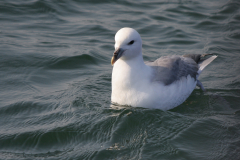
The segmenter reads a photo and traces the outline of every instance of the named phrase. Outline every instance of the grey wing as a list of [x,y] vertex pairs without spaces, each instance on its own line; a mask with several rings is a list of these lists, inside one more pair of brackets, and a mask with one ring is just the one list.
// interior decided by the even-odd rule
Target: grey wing
[[162,82],[166,85],[168,85],[182,78],[182,77],[186,77],[189,75],[194,78],[196,79],[196,77],[198,73],[198,65],[192,58],[180,56],[166,56],[162,57],[153,62],[145,62],[146,64],[152,67],[154,72],[152,76],[152,81],[158,81]]

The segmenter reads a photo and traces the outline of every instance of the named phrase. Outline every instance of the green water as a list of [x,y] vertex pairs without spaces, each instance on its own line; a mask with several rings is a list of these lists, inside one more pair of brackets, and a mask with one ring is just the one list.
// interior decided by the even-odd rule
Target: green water
[[[1,0],[0,5],[0,159],[89,159],[104,160],[115,159],[126,160],[130,159],[191,160],[235,160],[240,159],[240,35],[240,4],[239,0],[189,1],[159,1],[105,0],[101,1],[93,0],[86,1],[74,0]],[[133,27],[142,35],[144,60],[154,60],[160,56],[192,53],[196,54],[211,53],[219,56],[201,74],[200,79],[207,91],[203,93],[200,89],[196,88],[188,99],[181,105],[169,111],[163,111],[155,109],[124,107],[111,105],[111,77],[112,67],[110,63],[114,48],[114,35],[121,27]]]

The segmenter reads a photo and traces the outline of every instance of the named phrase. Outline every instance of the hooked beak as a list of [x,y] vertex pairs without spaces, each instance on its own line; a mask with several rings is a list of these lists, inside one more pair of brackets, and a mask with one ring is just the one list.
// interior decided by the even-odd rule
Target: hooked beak
[[125,50],[124,50],[121,48],[120,48],[116,50],[115,51],[111,60],[111,64],[113,65],[122,55]]

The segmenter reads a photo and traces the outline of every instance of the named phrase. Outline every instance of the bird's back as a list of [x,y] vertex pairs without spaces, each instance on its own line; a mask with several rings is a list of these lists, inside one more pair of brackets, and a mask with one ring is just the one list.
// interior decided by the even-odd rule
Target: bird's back
[[165,85],[169,85],[176,81],[180,80],[183,77],[187,77],[189,74],[192,78],[196,79],[196,77],[198,73],[198,64],[192,59],[188,57],[179,56],[175,55],[176,56],[164,56],[160,58],[159,58],[153,62],[146,62],[144,63],[152,68],[153,68],[154,73],[152,79],[152,81],[161,82],[165,84]]

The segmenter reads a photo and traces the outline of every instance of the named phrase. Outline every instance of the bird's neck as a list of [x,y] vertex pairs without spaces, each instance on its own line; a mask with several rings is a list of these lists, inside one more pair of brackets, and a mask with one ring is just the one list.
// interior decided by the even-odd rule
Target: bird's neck
[[130,59],[120,60],[121,65],[123,65],[130,70],[134,71],[135,70],[139,70],[139,68],[143,68],[146,67],[146,66],[143,59],[142,55],[142,54],[135,57]]
[[117,83],[122,85],[126,87],[140,83],[145,79],[150,76],[150,70],[149,66],[145,65],[144,61],[143,60],[142,54],[139,55],[139,56],[126,60],[119,59],[114,65],[112,79],[113,83]]
[[146,69],[147,67],[144,62],[143,59],[142,54],[139,54],[139,55],[133,58],[129,59],[119,59],[114,65],[114,70],[115,68],[119,71],[122,70],[124,70],[124,72],[132,72],[130,73],[138,72],[143,69]]

